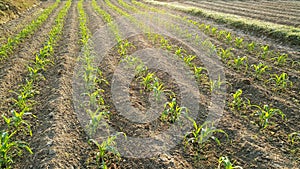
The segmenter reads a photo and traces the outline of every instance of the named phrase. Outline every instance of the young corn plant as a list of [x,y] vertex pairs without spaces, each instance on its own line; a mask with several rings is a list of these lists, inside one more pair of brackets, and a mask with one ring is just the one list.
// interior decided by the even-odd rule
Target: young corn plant
[[269,46],[267,45],[263,46],[261,48],[262,51],[261,56],[262,59],[266,59],[266,58],[268,55],[270,51],[269,50]]
[[165,103],[164,108],[165,109],[162,113],[161,118],[161,120],[166,122],[167,121],[172,122],[170,123],[174,123],[178,120],[179,120],[181,114],[186,113],[188,111],[187,108],[183,107],[181,107],[177,104],[176,99],[177,98],[172,98],[172,101],[170,102]]
[[255,75],[255,77],[258,79],[260,79],[262,75],[262,74],[266,72],[267,69],[268,71],[269,67],[268,66],[263,64],[263,63],[260,62],[259,64],[255,65],[256,64],[251,65],[254,69],[255,73],[254,71]]
[[1,135],[0,142],[0,166],[1,168],[10,169],[13,162],[13,158],[17,156],[21,156],[24,151],[25,150],[31,154],[33,154],[33,153],[28,144],[29,143],[27,143],[23,141],[15,141],[11,138],[16,134],[17,131],[12,131],[14,132],[10,133],[7,131],[0,131],[0,137]]
[[24,27],[15,37],[11,37],[7,39],[7,43],[1,46],[0,49],[0,61],[1,61],[8,57],[13,51],[14,47],[20,43],[21,42],[27,37],[31,35],[36,30],[45,22],[52,12],[58,5],[60,1],[58,0],[55,3],[46,9],[34,20],[29,24]]
[[218,54],[221,58],[224,63],[225,61],[230,59],[232,57],[233,53],[231,52],[232,48],[230,48],[224,49],[220,47],[219,50]]
[[216,52],[217,51],[216,47],[211,41],[207,40],[206,40],[202,42],[202,44],[204,47],[208,47],[206,48],[207,50],[207,52],[212,53],[212,52]]
[[211,30],[212,35],[215,36],[217,33],[217,28],[215,27],[214,26]]
[[183,58],[185,63],[190,67],[193,67],[195,65],[192,63],[192,59],[193,60],[197,57],[194,55],[189,55]]
[[109,111],[106,111],[101,108],[103,107],[100,107],[95,110],[87,109],[86,108],[86,113],[90,115],[89,116],[91,119],[89,123],[86,127],[87,131],[88,131],[88,135],[91,137],[93,137],[96,133],[100,123],[101,123],[101,121],[104,117],[108,117],[109,113]]
[[182,57],[183,53],[185,52],[183,48],[182,50],[181,46],[180,48],[177,48],[175,52],[176,55],[180,57]]
[[233,95],[233,99],[231,103],[230,104],[231,108],[237,110],[242,110],[240,109],[245,108],[246,105],[245,104],[242,97],[241,98],[242,93],[243,93],[241,89],[238,89]]
[[232,40],[232,37],[230,31],[225,37],[227,45],[228,44],[230,44]]
[[144,89],[147,91],[151,91],[152,89],[152,84],[154,80],[154,73],[149,73],[145,76],[147,77],[142,77],[142,81],[141,83],[143,87],[144,85]]
[[272,81],[275,83],[276,88],[280,90],[285,89],[288,87],[293,85],[293,84],[289,79],[288,75],[285,73],[283,73],[279,75],[275,74],[271,75],[271,77],[268,81],[267,79],[267,82]]
[[157,77],[155,77],[153,82],[152,85],[152,89],[154,93],[154,95],[156,99],[156,101],[160,101],[161,99],[161,95],[164,91],[164,88],[163,83],[160,83]]
[[168,40],[162,37],[160,41],[161,47],[167,49],[169,51],[173,50],[172,49],[172,46],[170,45]]
[[242,47],[243,43],[243,40],[245,39],[237,37],[236,39],[235,37],[235,46],[238,48],[242,48],[243,46]]
[[256,47],[256,43],[254,42],[252,42],[247,45],[247,50],[250,52],[254,51],[255,47]]
[[277,65],[281,65],[279,66],[286,64],[286,63],[288,59],[288,55],[286,54],[280,54],[280,55],[271,59],[271,60],[275,60],[274,64]]
[[25,115],[30,115],[34,117],[37,117],[32,114],[32,113],[25,111],[27,110],[22,110],[19,114],[16,110],[13,110],[11,111],[12,115],[11,117],[7,117],[4,115],[2,115],[3,118],[6,124],[10,130],[17,131],[21,131],[25,133],[23,134],[30,134],[28,135],[32,136],[32,133],[31,126],[28,121],[24,120],[23,117]]
[[194,73],[196,77],[199,81],[201,79],[206,75],[202,72],[207,71],[207,69],[203,67],[200,67],[194,66]]
[[205,25],[205,30],[204,31],[205,33],[209,33],[211,29],[210,27],[212,26],[209,25]]
[[193,130],[190,132],[186,133],[185,137],[184,138],[186,145],[190,143],[194,144],[200,148],[200,149],[206,145],[204,144],[210,141],[210,139],[211,139],[215,141],[218,145],[222,145],[221,144],[220,140],[216,137],[213,135],[217,133],[223,133],[228,139],[228,136],[226,132],[220,129],[216,129],[213,124],[214,123],[208,122],[206,122],[201,125],[198,125],[195,120],[189,117],[188,118],[193,124]]
[[219,80],[214,80],[210,79],[210,92],[213,92],[218,89],[221,89],[222,85],[225,85],[227,83],[222,81],[221,80],[220,75],[218,79]]
[[238,166],[234,166],[232,162],[231,164],[231,162],[227,156],[221,156],[218,161],[219,162],[218,169],[221,169],[222,165],[223,167],[224,165],[225,169],[235,169],[240,168],[238,169],[243,169],[242,167]]
[[222,40],[224,36],[226,33],[226,31],[222,30],[221,30],[218,32],[217,39]]
[[[109,137],[101,143],[97,143],[99,142],[93,139],[91,139],[87,142],[91,145],[96,145],[98,151],[96,155],[96,162],[98,167],[103,169],[107,169],[109,165],[109,160],[112,160],[110,159],[115,158],[119,160],[120,156],[120,154],[115,146],[116,146],[115,138],[116,139],[118,135],[118,134]],[[126,137],[126,136],[123,132],[122,134]]]
[[234,66],[232,67],[237,68],[235,69],[240,70],[242,66],[246,68],[245,70],[247,71],[248,67],[248,58],[246,56],[242,57],[239,56],[233,60],[234,61],[230,63]]
[[92,6],[96,12],[100,14],[104,19],[106,23],[110,23],[112,21],[111,16],[107,13],[105,12],[107,11],[102,10],[97,4],[96,0],[92,0]]
[[125,56],[127,53],[129,48],[134,46],[129,42],[127,41],[129,40],[124,40],[126,41],[122,41],[118,46],[118,52],[121,56]]
[[288,136],[289,143],[290,141],[292,145],[299,143],[300,143],[300,132],[292,132],[294,133],[290,133]]
[[285,115],[280,109],[272,108],[271,108],[267,105],[263,105],[265,106],[261,107],[257,105],[250,105],[255,107],[259,110],[255,112],[256,116],[257,114],[259,118],[259,125],[261,128],[265,128],[269,126],[269,125],[274,123],[270,122],[270,119],[274,116],[278,114],[282,117],[283,121],[285,119]]

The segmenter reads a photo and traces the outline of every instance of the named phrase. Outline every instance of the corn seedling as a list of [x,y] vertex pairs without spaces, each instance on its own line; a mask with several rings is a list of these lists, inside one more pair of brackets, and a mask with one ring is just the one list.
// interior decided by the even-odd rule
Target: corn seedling
[[183,58],[185,63],[190,67],[193,67],[192,59],[193,60],[197,57],[194,55],[189,55]]
[[216,35],[217,33],[217,28],[215,27],[214,26],[211,30],[212,35]]
[[208,122],[206,122],[201,125],[198,125],[195,120],[189,117],[188,118],[193,124],[193,129],[192,131],[187,133],[184,138],[186,144],[190,143],[195,144],[201,148],[205,145],[205,143],[210,141],[210,139],[214,140],[218,145],[221,145],[221,143],[219,139],[213,135],[217,133],[223,133],[228,139],[228,137],[227,133],[220,129],[216,129],[213,124],[214,123]]
[[217,51],[216,47],[215,46],[211,41],[207,40],[206,40],[202,42],[202,45],[208,49],[208,51],[206,52],[212,53]]
[[[28,132],[31,137],[32,135],[31,125],[25,120],[23,118],[24,115],[32,115],[33,117],[37,117],[32,114],[33,113],[28,112],[24,109],[19,113],[15,110],[11,110],[12,116],[13,117],[7,117],[3,115],[2,116],[6,124],[9,128],[14,128],[14,131],[23,131],[26,135]],[[28,129],[25,129],[26,128]]]
[[280,109],[272,108],[271,108],[267,105],[263,105],[265,106],[261,107],[257,105],[250,105],[253,106],[259,109],[258,110],[258,111],[254,113],[259,116],[259,126],[263,128],[264,128],[268,127],[271,123],[270,120],[273,116],[278,114],[281,115],[282,119],[285,119],[285,115]]
[[223,85],[227,83],[226,82],[222,82],[220,78],[220,75],[218,79],[219,80],[214,80],[210,79],[210,92],[214,92],[216,89],[221,89],[222,84]]
[[252,42],[248,44],[247,47],[248,51],[251,52],[255,49],[256,45],[255,42]]
[[275,82],[276,88],[282,89],[286,89],[288,87],[293,85],[292,83],[289,79],[288,75],[285,73],[283,73],[279,75],[275,74],[271,75],[271,77],[268,81],[267,79],[267,82],[271,81]]
[[259,79],[261,78],[262,74],[266,72],[266,69],[267,71],[269,67],[268,66],[263,64],[263,63],[260,62],[258,65],[255,65],[255,64],[251,66],[254,68],[255,72],[255,77]]
[[8,169],[12,167],[9,166],[13,163],[13,158],[16,156],[21,156],[24,150],[28,151],[31,155],[33,153],[32,151],[26,142],[22,141],[13,141],[12,138],[16,133],[16,131],[13,132],[9,134],[9,132],[3,131],[1,131],[0,134],[1,136],[0,141],[0,167]]
[[125,56],[127,54],[128,50],[129,47],[133,47],[133,45],[129,42],[127,41],[129,40],[124,40],[126,41],[122,41],[118,46],[118,52],[121,56]]
[[88,133],[89,136],[92,137],[96,134],[98,127],[101,121],[104,117],[108,117],[109,113],[110,112],[102,110],[102,107],[99,107],[95,110],[88,109],[87,108],[86,113],[90,115],[89,116],[91,119],[88,125],[86,126]]
[[218,169],[221,169],[222,164],[225,168],[226,169],[237,169],[235,168],[243,169],[242,167],[238,166],[234,166],[232,162],[231,164],[231,162],[227,156],[223,157],[225,156],[221,156],[218,161],[219,165],[218,164]]
[[123,10],[114,5],[108,0],[104,0],[107,5],[112,9],[119,13],[120,15],[124,16],[129,17],[129,14],[127,13]]
[[138,12],[138,9],[133,6],[129,5],[122,0],[118,0],[119,4],[126,8],[127,9],[134,12]]
[[95,10],[95,11],[101,15],[104,19],[106,23],[110,23],[112,20],[111,16],[105,11],[98,6],[96,0],[92,0],[92,6]]
[[220,41],[226,33],[226,31],[222,30],[221,29],[218,33],[217,37]]
[[231,50],[233,49],[231,48],[224,49],[220,47],[219,50],[218,55],[221,57],[222,61],[225,61],[231,58],[233,54],[232,54]]
[[153,81],[152,88],[152,89],[154,93],[154,95],[157,101],[160,101],[161,94],[162,94],[164,90],[163,83],[160,83],[157,77],[155,77]]
[[194,66],[194,73],[196,77],[196,78],[200,80],[205,74],[204,75],[203,71],[207,71],[207,69],[203,67],[200,67]]
[[210,32],[210,25],[205,25],[205,32],[208,33]]
[[246,56],[242,57],[239,56],[233,60],[232,65],[238,70],[240,70],[241,66],[245,66],[247,72],[248,64],[248,60]]
[[290,134],[289,133],[288,137],[289,143],[290,141],[292,145],[293,145],[297,143],[300,143],[300,132],[294,132]]
[[180,57],[182,57],[183,51],[183,49],[181,48],[177,48],[175,52],[176,55]]
[[233,95],[233,100],[230,104],[230,107],[231,105],[232,109],[241,110],[242,107],[245,107],[245,104],[242,98],[241,97],[242,93],[243,93],[241,89],[238,89]]
[[173,50],[172,49],[172,47],[169,43],[168,40],[167,40],[163,38],[160,40],[161,47],[164,48],[165,48],[169,51]]
[[243,40],[245,39],[241,38],[237,38],[239,37],[235,38],[235,46],[238,48],[242,48]]
[[170,102],[165,103],[164,108],[165,109],[162,113],[161,118],[162,121],[168,121],[172,123],[174,123],[179,119],[181,114],[185,112],[186,113],[188,111],[187,108],[178,106],[177,101],[176,103],[176,98],[172,98],[172,101]]
[[231,43],[232,39],[231,33],[230,32],[224,37],[226,38],[226,42],[227,44]]
[[[109,160],[113,157],[114,158],[120,159],[120,155],[118,151],[115,146],[116,146],[115,138],[116,140],[118,133],[117,135],[111,136],[109,137],[101,143],[97,143],[99,142],[93,139],[91,139],[87,142],[91,145],[93,144],[97,146],[98,151],[96,155],[96,161],[99,168],[105,169],[109,168],[108,167]],[[126,136],[123,132],[122,134],[126,137]]]
[[266,59],[266,58],[269,53],[269,47],[270,46],[266,45],[261,47],[262,51],[261,57],[262,59]]
[[276,61],[275,62],[274,64],[277,65],[283,65],[287,62],[288,58],[288,55],[286,54],[280,54],[280,55],[274,58],[271,59]]
[[145,87],[143,88],[147,91],[151,91],[152,89],[152,83],[154,80],[154,73],[149,73],[145,76],[147,77],[142,77],[142,81],[141,84]]

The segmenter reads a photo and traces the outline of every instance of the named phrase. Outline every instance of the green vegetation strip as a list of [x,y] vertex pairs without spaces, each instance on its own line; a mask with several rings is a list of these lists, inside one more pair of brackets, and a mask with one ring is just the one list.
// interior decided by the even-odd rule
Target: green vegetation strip
[[24,39],[35,32],[47,19],[55,8],[57,7],[60,1],[61,0],[57,0],[53,5],[49,7],[35,20],[34,20],[16,35],[13,37],[8,38],[7,43],[0,47],[0,61],[1,61],[8,57],[8,55],[12,53],[13,52],[13,48],[17,45]]
[[235,15],[227,14],[222,13],[208,10],[201,9],[196,7],[188,6],[184,6],[178,3],[172,3],[160,2],[152,0],[144,0],[145,2],[150,3],[154,5],[158,5],[165,6],[169,8],[177,10],[195,15],[204,17],[212,19],[219,23],[225,23],[230,25],[236,28],[243,29],[250,31],[260,32],[265,34],[273,38],[274,39],[280,39],[287,43],[290,43],[294,45],[300,45],[300,28],[296,28],[291,26],[287,26],[273,23],[260,21],[255,19],[245,18],[239,17]]
[[19,138],[22,138],[29,134],[31,137],[32,133],[29,121],[25,120],[24,117],[30,115],[34,117],[36,116],[31,113],[34,103],[33,97],[39,93],[35,88],[39,80],[44,78],[41,73],[42,71],[46,71],[46,66],[52,62],[48,57],[52,56],[54,51],[53,47],[57,42],[60,37],[64,24],[65,17],[70,7],[72,1],[69,0],[64,7],[59,13],[55,21],[55,25],[54,25],[49,33],[49,39],[36,55],[32,65],[30,67],[28,64],[28,73],[26,81],[26,84],[22,84],[17,92],[12,92],[17,95],[16,99],[12,99],[14,103],[13,107],[10,111],[11,115],[7,116],[3,115],[2,116],[6,124],[1,132],[0,145],[0,167],[8,169],[14,161],[13,161],[17,156],[21,156],[24,150],[25,150],[32,154],[33,153],[29,145],[26,141],[20,141]]

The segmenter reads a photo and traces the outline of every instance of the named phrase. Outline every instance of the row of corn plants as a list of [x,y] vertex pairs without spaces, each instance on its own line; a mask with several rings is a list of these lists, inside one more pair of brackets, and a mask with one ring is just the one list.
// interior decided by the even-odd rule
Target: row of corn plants
[[46,71],[46,66],[51,63],[52,63],[50,58],[54,52],[53,47],[56,44],[60,37],[60,35],[64,25],[64,20],[69,8],[71,4],[71,0],[69,0],[64,7],[59,13],[55,21],[56,24],[54,25],[49,33],[49,39],[36,55],[34,60],[32,64],[28,65],[28,74],[26,77],[26,83],[20,86],[19,90],[13,92],[17,96],[12,100],[14,104],[8,116],[2,115],[6,124],[5,129],[1,131],[1,145],[0,149],[1,153],[0,162],[1,168],[11,168],[11,164],[13,163],[16,156],[21,156],[24,150],[25,150],[32,154],[33,153],[27,142],[18,139],[23,138],[28,135],[32,136],[31,126],[28,120],[26,120],[27,116],[31,116],[36,117],[31,111],[35,102],[33,99],[35,95],[39,93],[36,88],[38,84],[39,80],[44,79],[41,71]]
[[18,34],[13,37],[9,37],[7,40],[7,43],[1,46],[0,49],[0,61],[1,61],[7,58],[13,51],[14,47],[18,45],[21,42],[27,37],[33,34],[48,18],[54,9],[59,5],[60,1],[61,0],[57,0],[55,3],[43,11],[38,18],[34,20],[29,24],[22,29]]
[[[148,68],[138,59],[136,57],[128,56],[127,53],[127,48],[131,46],[131,45],[126,39],[125,41],[119,45],[118,53],[122,56],[122,57],[125,62],[133,64],[137,64],[135,68],[136,73],[140,76],[138,79],[141,79],[141,84],[144,88],[145,91],[149,92],[153,92],[155,97],[156,101],[160,101],[161,99],[161,94],[164,92],[168,92],[171,101],[170,102],[166,102],[164,106],[165,110],[162,112],[161,119],[163,121],[168,121],[172,123],[179,119],[180,114],[183,112],[184,108],[179,106],[176,101],[176,99],[173,92],[164,88],[164,85],[155,74],[154,72],[148,72]],[[123,16],[128,18],[134,22],[139,23],[127,13],[111,3],[109,0],[104,1],[108,4],[108,6]],[[123,5],[126,3],[120,0],[119,3],[120,1]],[[130,6],[125,6],[128,7]]]
[[[154,72],[148,72],[148,67],[140,63],[136,66],[136,70],[139,75],[141,71],[143,73],[139,79],[141,79],[141,84],[144,88],[145,91],[149,92],[153,92],[155,97],[156,101],[161,101],[161,96],[163,92],[164,92],[168,93],[169,99],[168,97],[169,102],[168,100],[164,105],[164,110],[161,115],[161,120],[167,122],[175,123],[175,121],[179,120],[181,114],[182,114],[187,111],[187,109],[179,106],[176,100],[175,93],[170,90],[165,89],[164,85],[155,74]],[[140,26],[144,29],[148,29],[145,26],[134,18],[132,17],[126,12],[114,5],[108,0],[106,0],[106,2],[110,8],[111,8],[123,16],[126,17],[139,26]],[[126,6],[124,1],[120,0],[119,0],[119,4],[120,3],[126,8],[128,8],[133,9],[128,6]],[[124,57],[125,56],[129,57],[125,53]],[[138,58],[137,61],[139,61]]]
[[[101,124],[101,120],[105,120],[110,115],[108,107],[105,102],[102,94],[106,91],[100,87],[103,85],[107,85],[108,83],[105,79],[101,70],[94,65],[93,66],[94,56],[93,50],[88,41],[91,36],[91,32],[89,30],[87,26],[87,17],[85,12],[83,8],[83,0],[78,1],[78,8],[80,23],[81,44],[83,47],[82,51],[83,55],[81,59],[84,65],[83,76],[82,76],[85,84],[84,89],[84,93],[81,94],[88,97],[88,101],[81,106],[87,114],[91,119],[86,127],[88,134],[91,138],[87,142],[92,146],[96,146],[97,152],[95,156],[96,160],[97,167],[105,169],[109,167],[112,159],[119,159],[120,155],[116,148],[116,144],[115,140],[120,133],[113,136],[109,136],[106,140],[104,140],[100,143],[92,138],[93,137]],[[112,19],[110,15],[100,8],[97,4],[95,0],[93,0],[92,5],[95,11],[101,15],[104,19],[106,23],[111,23]],[[117,30],[115,26],[111,24],[111,27],[115,34],[118,41],[119,37]]]

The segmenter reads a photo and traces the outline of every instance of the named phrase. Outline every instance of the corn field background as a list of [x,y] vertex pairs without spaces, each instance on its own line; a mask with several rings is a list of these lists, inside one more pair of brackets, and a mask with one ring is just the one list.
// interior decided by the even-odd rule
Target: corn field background
[[300,169],[300,2],[289,0],[224,1],[194,0],[50,0],[44,1],[0,0],[0,129],[0,168],[26,169],[47,168],[119,168],[142,169],[173,168],[184,169],[188,168],[207,169],[235,168],[254,169]]

